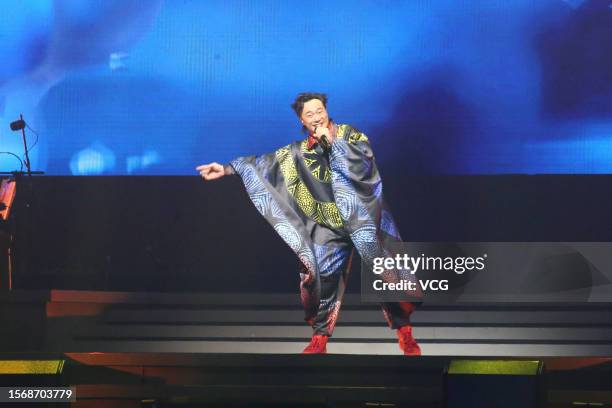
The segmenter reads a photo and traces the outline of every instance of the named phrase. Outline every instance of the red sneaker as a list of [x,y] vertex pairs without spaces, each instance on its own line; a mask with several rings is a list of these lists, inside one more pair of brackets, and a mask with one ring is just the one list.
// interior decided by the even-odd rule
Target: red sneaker
[[399,342],[400,348],[404,351],[404,355],[419,356],[421,355],[421,350],[417,342],[413,337],[412,332],[412,326],[406,325],[407,326],[400,327],[397,331]]
[[302,354],[323,354],[327,353],[326,349],[326,345],[329,337],[324,335],[317,335],[313,335],[311,340],[307,347],[303,350]]

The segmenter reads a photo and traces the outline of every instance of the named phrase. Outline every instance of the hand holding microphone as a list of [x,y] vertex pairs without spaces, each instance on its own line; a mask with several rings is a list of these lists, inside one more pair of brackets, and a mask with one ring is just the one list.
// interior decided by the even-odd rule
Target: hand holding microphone
[[330,143],[330,138],[331,140],[329,128],[325,127],[321,127],[315,126],[314,128],[313,135],[319,142],[319,143],[323,149],[328,150],[329,150],[331,146]]

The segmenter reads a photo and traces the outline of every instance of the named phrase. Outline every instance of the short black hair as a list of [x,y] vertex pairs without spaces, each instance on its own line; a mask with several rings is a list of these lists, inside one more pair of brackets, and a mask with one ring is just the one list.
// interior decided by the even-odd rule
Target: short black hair
[[297,95],[297,96],[294,102],[291,106],[295,112],[299,119],[303,111],[304,105],[307,102],[314,99],[320,100],[325,108],[327,108],[327,95],[322,93],[305,92]]

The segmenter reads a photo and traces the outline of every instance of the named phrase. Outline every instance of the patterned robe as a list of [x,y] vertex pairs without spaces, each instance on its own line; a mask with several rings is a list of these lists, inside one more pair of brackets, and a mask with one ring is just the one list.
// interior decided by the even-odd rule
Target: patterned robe
[[[336,135],[328,152],[317,144],[309,149],[307,140],[297,141],[268,154],[237,158],[229,164],[242,179],[248,194],[257,209],[295,253],[301,262],[300,290],[307,321],[317,334],[331,335],[337,320],[354,248],[365,263],[371,263],[374,257],[388,255],[388,244],[402,240],[392,216],[385,204],[382,192],[382,183],[367,136],[346,124],[336,126]],[[409,324],[409,316],[414,307],[410,302],[382,304],[385,317],[392,329]]]

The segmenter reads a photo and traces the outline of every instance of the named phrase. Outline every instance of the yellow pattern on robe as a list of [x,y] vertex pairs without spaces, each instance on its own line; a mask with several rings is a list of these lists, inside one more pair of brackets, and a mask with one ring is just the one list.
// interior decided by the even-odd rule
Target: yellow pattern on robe
[[[281,172],[284,178],[287,190],[292,196],[304,214],[319,224],[323,225],[336,229],[344,225],[338,209],[335,202],[324,202],[315,200],[312,194],[308,189],[306,185],[299,177],[297,167],[291,154],[290,144],[276,151],[276,157],[279,163]],[[325,182],[331,182],[331,172],[327,168],[322,180],[319,176],[320,170],[317,165],[317,172],[310,171],[317,180]],[[306,165],[311,165],[317,161],[305,158]],[[305,141],[301,146],[301,150],[305,148]]]

